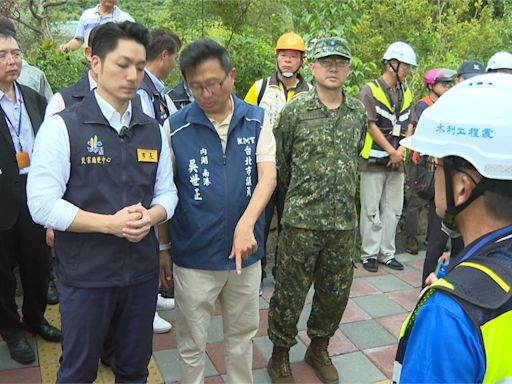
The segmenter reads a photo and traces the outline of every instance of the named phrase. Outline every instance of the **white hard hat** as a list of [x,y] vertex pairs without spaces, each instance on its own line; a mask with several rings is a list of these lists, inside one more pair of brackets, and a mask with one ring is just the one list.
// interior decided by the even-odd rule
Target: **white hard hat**
[[487,65],[486,72],[488,72],[491,70],[502,69],[512,69],[512,54],[508,52],[504,51],[502,51],[494,54],[489,60]]
[[440,158],[451,156],[461,157],[471,163],[482,176],[492,179],[507,180],[512,180],[512,109],[510,105],[510,96],[512,92],[512,76],[499,73],[492,73],[473,77],[453,87],[440,97],[438,101],[424,111],[419,120],[415,133],[410,137],[401,140],[400,144],[415,151]]
[[387,49],[383,56],[383,60],[390,60],[395,59],[401,62],[416,66],[417,64],[416,55],[413,49],[410,45],[402,41],[398,41],[391,44]]

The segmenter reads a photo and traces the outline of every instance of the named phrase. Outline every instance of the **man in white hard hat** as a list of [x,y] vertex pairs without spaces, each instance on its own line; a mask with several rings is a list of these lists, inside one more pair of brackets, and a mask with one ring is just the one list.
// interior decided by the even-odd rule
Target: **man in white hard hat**
[[490,74],[476,77],[458,85],[450,90],[422,115],[414,135],[400,142],[404,147],[439,158],[435,176],[435,200],[437,214],[442,217],[445,230],[452,236],[462,235],[465,247],[445,277],[434,281],[402,328],[393,377],[396,382],[479,383],[509,382],[512,375],[509,352],[512,341],[512,237],[512,161],[510,127],[512,112],[509,103],[509,96],[512,91],[512,77],[501,74]]
[[486,73],[491,73],[495,72],[502,73],[512,74],[512,54],[505,51],[501,51],[496,53],[490,58],[486,68]]
[[371,272],[378,272],[378,262],[396,270],[403,270],[403,265],[395,259],[395,238],[396,228],[402,211],[404,192],[404,148],[399,145],[400,138],[409,135],[408,123],[412,99],[412,93],[403,83],[412,66],[417,66],[416,55],[411,45],[398,40],[389,46],[383,56],[382,62],[384,71],[381,77],[366,84],[360,92],[360,98],[365,106],[368,117],[368,129],[360,160],[361,180],[360,194],[361,204],[360,227],[362,243],[362,262],[365,269]]

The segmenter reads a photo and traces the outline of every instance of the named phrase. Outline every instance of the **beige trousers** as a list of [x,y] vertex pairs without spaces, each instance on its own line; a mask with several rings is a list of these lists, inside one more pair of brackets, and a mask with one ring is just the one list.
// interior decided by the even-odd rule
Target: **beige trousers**
[[228,383],[253,383],[252,372],[252,339],[257,333],[259,322],[259,297],[258,290],[261,277],[261,263],[257,262],[242,270],[242,274],[238,276],[235,270],[227,271],[215,271],[184,268],[174,265],[174,277],[176,308],[176,330],[179,359],[181,383],[204,383],[205,351],[208,331],[215,306],[215,302],[218,298],[223,312],[224,354]]
[[361,172],[360,195],[361,208],[360,221],[360,229],[362,244],[361,248],[363,261],[369,258],[378,258],[380,262],[385,262],[393,258],[395,254],[395,237],[397,227],[402,211],[404,196],[404,172]]

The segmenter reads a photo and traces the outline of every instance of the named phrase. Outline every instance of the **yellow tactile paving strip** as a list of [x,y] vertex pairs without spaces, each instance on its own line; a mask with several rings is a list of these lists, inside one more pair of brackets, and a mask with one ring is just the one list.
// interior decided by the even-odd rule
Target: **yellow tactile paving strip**
[[[57,371],[59,367],[59,360],[61,352],[61,347],[59,343],[47,342],[39,336],[36,337],[42,383],[55,383]],[[162,384],[164,381],[153,357],[148,365],[149,373],[147,383],[152,384]],[[114,383],[115,379],[113,374],[110,368],[99,363],[97,378],[95,383]],[[57,304],[52,306],[47,306],[45,316],[49,323],[60,328],[60,312]]]

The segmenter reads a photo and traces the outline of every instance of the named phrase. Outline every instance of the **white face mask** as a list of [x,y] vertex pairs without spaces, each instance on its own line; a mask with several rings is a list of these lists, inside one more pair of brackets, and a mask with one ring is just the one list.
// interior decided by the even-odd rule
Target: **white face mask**
[[294,73],[292,72],[281,72],[282,76],[286,78],[290,78],[294,76]]

